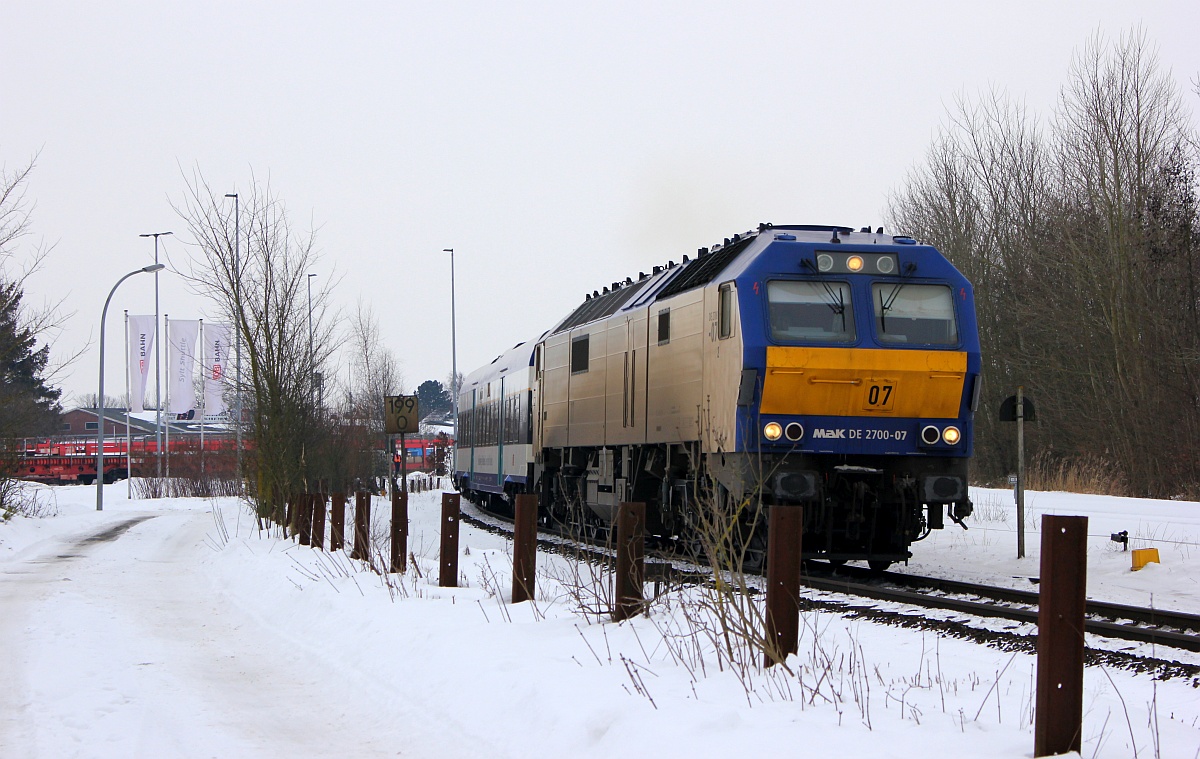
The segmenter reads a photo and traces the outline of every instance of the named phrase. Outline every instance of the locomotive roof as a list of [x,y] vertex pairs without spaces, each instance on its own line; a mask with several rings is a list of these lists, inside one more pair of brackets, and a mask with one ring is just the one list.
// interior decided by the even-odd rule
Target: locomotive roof
[[816,225],[783,225],[761,224],[758,229],[735,235],[709,248],[700,248],[695,259],[684,256],[681,265],[671,261],[665,266],[655,266],[650,275],[641,272],[637,282],[629,278],[586,296],[585,301],[551,331],[555,334],[611,315],[633,301],[639,305],[705,285],[719,276],[757,239],[765,238],[768,243],[778,240],[814,243],[879,244],[913,244],[911,237],[884,235],[882,228],[873,233],[868,226],[856,232],[850,227]]

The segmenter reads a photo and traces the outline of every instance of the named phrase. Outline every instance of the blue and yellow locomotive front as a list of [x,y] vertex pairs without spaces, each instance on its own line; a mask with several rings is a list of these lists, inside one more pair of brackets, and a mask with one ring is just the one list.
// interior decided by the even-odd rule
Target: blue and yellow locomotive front
[[943,525],[943,514],[959,522],[971,509],[967,493],[967,464],[972,452],[973,414],[979,391],[980,353],[971,284],[934,248],[907,238],[833,227],[778,227],[764,231],[774,239],[735,273],[743,347],[742,382],[737,411],[737,446],[761,473],[763,494],[769,501],[805,505],[805,554],[833,559],[868,557],[876,567],[909,557],[908,544]]

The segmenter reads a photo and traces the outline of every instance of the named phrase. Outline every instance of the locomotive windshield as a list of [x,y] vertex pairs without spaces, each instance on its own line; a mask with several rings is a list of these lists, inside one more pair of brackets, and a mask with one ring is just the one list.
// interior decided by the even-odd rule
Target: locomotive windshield
[[778,280],[769,282],[767,288],[771,333],[773,340],[781,342],[811,341],[826,342],[849,342],[855,340],[855,328],[849,283],[821,281],[790,281]]
[[922,285],[899,283],[876,283],[872,285],[872,299],[874,303],[875,324],[878,339],[884,343],[905,343],[925,345],[955,345],[959,343],[951,289],[941,285]]

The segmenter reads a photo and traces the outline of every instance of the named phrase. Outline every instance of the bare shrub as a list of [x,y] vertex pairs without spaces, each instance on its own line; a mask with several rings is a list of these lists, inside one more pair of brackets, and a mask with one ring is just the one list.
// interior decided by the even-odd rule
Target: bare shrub
[[31,518],[44,518],[58,516],[59,510],[56,499],[51,491],[22,481],[6,478],[0,478],[0,522],[5,522],[16,516]]
[[138,498],[146,499],[191,497],[200,498],[235,497],[239,495],[238,483],[235,478],[198,477],[178,477],[164,478],[150,477],[133,479],[133,491]]

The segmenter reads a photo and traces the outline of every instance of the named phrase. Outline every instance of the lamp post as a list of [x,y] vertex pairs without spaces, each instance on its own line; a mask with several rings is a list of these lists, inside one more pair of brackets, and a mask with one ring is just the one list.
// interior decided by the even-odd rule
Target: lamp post
[[308,377],[310,385],[310,402],[315,403],[316,389],[316,381],[315,368],[313,362],[313,332],[311,280],[317,275],[311,273],[307,275],[308,295]]
[[161,383],[162,366],[161,361],[161,342],[159,338],[159,286],[157,270],[165,267],[158,265],[159,236],[173,235],[173,231],[139,234],[140,238],[153,237],[155,246],[155,276],[155,326],[154,330],[156,387],[156,445],[157,477],[162,478],[162,408]]
[[238,481],[238,495],[242,493],[242,457],[241,430],[242,420],[241,397],[242,389],[241,380],[240,347],[241,338],[240,333],[241,312],[240,293],[240,201],[237,193],[225,194],[225,198],[233,198],[235,202],[235,238],[233,266],[235,364],[236,380],[235,400],[236,470]]
[[105,323],[108,307],[115,291],[125,280],[139,273],[156,273],[165,267],[161,264],[156,263],[128,273],[116,282],[107,297],[103,308],[100,329],[99,361],[98,404],[98,417],[96,471],[96,511],[101,511],[103,507],[104,464],[103,439],[105,422],[104,407],[104,361],[105,339]]
[[452,307],[452,373],[451,382],[452,404],[452,422],[455,444],[456,448],[458,444],[458,400],[456,353],[455,297],[454,270],[454,248],[442,250],[450,253],[451,263],[451,285]]

